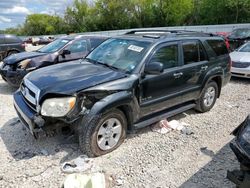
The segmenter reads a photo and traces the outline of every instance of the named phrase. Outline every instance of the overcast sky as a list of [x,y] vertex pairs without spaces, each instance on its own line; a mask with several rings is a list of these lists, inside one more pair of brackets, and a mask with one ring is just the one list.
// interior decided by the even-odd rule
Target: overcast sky
[[56,14],[61,15],[65,12],[66,7],[72,4],[73,0],[0,0],[0,30],[5,28],[14,27],[20,24],[24,23],[26,16],[33,13],[39,13]]

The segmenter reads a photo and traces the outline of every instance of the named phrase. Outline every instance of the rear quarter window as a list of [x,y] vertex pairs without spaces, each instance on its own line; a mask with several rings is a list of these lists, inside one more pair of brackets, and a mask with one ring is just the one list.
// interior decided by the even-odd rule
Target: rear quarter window
[[219,56],[225,55],[229,53],[225,43],[223,40],[207,40],[207,42],[212,49],[218,57]]

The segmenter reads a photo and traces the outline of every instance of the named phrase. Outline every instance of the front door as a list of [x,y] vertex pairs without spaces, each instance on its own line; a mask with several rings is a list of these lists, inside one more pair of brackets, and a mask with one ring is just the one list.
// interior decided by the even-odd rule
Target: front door
[[59,62],[63,62],[75,60],[82,58],[83,58],[87,55],[88,51],[88,45],[87,41],[83,39],[81,39],[74,41],[74,42],[65,48],[64,50],[66,50],[70,51],[70,54],[62,55],[59,56],[58,60]]
[[162,74],[156,75],[150,75],[148,74],[144,75],[141,81],[141,94],[140,99],[141,113],[141,117],[157,112],[174,105],[178,102],[176,98],[176,94],[177,94],[182,84],[180,80],[181,76],[181,72],[179,72],[181,55],[180,57],[180,48],[178,42],[172,43],[167,43],[160,46],[155,50],[150,59],[147,63],[154,62],[159,62],[163,64],[164,70]]

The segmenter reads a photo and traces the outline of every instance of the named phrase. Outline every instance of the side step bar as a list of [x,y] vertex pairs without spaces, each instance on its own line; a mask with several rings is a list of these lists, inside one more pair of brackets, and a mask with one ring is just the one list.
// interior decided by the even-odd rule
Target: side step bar
[[168,111],[167,111],[164,113],[157,116],[153,117],[149,119],[147,119],[141,122],[139,122],[133,125],[134,130],[135,129],[138,129],[148,126],[161,120],[178,114],[193,108],[195,107],[195,104],[190,104],[190,103],[184,106],[180,107],[179,107],[175,109]]

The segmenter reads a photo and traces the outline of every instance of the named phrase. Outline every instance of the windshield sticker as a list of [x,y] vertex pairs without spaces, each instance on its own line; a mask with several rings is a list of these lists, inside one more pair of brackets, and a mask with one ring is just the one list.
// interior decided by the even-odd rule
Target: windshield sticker
[[133,45],[130,45],[128,48],[128,49],[133,51],[140,52],[145,48]]

